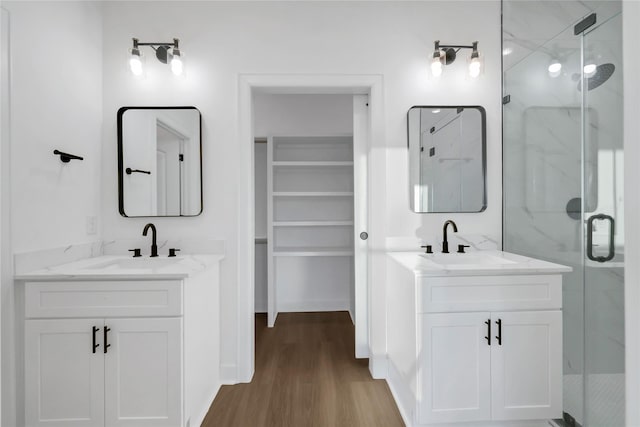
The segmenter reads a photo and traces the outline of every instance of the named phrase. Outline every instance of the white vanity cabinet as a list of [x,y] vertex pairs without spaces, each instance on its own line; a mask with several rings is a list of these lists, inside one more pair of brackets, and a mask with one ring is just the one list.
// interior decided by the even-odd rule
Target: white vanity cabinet
[[132,258],[106,255],[16,276],[18,309],[18,374],[18,412],[24,414],[17,426],[82,427],[189,427],[201,424],[220,386],[219,262],[223,256],[206,254],[167,258]]
[[[421,401],[417,407],[419,423],[501,420],[544,419],[557,418],[561,413],[562,374],[561,369],[561,311],[555,310],[534,312],[495,312],[424,314],[419,315],[421,336],[418,341],[422,348],[419,354]],[[491,336],[487,333],[491,324]]]
[[30,282],[25,284],[25,408],[27,426],[181,426],[182,419],[182,283],[178,281],[100,281],[96,282],[66,282],[46,283]]
[[496,274],[498,269],[483,271],[480,266],[476,275],[471,269],[439,269],[421,261],[412,262],[409,254],[390,254],[388,263],[387,320],[389,383],[407,425],[439,425],[447,423],[475,423],[467,425],[510,425],[519,420],[545,420],[562,417],[562,284],[560,272],[569,271],[566,267],[539,261],[539,265],[529,269],[512,267],[503,274]]

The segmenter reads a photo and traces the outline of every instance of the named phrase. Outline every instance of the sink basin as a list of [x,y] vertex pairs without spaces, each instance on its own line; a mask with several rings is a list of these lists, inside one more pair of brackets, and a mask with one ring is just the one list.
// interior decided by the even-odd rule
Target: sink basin
[[118,269],[129,270],[136,269],[134,270],[145,269],[160,269],[174,264],[180,260],[180,258],[155,258],[143,257],[141,258],[115,259],[106,262],[88,266],[85,268],[90,270],[105,269]]
[[499,266],[516,264],[517,262],[513,260],[491,254],[479,252],[460,254],[456,253],[446,254],[421,254],[421,256],[434,263],[446,268],[463,268],[467,266],[471,266],[475,267],[482,266]]

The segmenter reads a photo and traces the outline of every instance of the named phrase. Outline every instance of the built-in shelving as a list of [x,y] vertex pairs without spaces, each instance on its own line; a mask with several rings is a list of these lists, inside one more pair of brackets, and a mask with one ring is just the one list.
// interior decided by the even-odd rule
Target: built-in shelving
[[311,167],[344,167],[353,166],[353,161],[275,161],[271,163],[275,167],[294,167],[298,166]]
[[349,309],[349,286],[353,283],[354,231],[354,183],[353,138],[349,136],[328,136],[324,137],[270,137],[268,148],[268,271],[268,300],[269,326],[273,325],[279,309],[302,311],[328,309],[329,305],[335,309],[337,301],[344,301],[344,309]]
[[292,227],[315,226],[319,227],[336,226],[353,226],[354,222],[352,220],[348,221],[274,221],[273,224],[274,227]]
[[271,194],[275,197],[353,197],[354,193],[352,192],[317,192],[319,191],[311,192],[296,192],[292,191],[290,192],[274,192]]
[[323,256],[351,256],[354,254],[353,247],[342,248],[338,247],[333,248],[331,247],[282,247],[282,248],[273,248],[273,256],[289,256],[294,257],[298,256],[302,257]]

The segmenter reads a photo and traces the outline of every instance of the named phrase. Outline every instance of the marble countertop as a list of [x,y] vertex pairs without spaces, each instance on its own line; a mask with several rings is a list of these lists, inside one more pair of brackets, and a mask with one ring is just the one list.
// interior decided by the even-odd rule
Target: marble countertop
[[417,276],[459,276],[492,275],[537,274],[554,274],[571,272],[573,268],[524,256],[501,251],[474,251],[463,254],[454,253],[444,254],[426,254],[418,252],[389,252],[387,255],[406,268],[410,270]]
[[225,256],[218,254],[195,254],[191,255],[181,255],[170,259],[165,256],[152,258],[146,257],[133,258],[129,256],[118,256],[110,255],[88,258],[73,262],[15,275],[15,280],[46,281],[73,280],[125,280],[182,279],[196,275],[222,260]]

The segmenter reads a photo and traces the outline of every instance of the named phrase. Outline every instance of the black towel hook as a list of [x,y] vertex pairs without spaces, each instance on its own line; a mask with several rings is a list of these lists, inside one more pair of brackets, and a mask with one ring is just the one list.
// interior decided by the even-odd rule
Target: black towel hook
[[54,155],[58,155],[60,156],[60,160],[65,163],[69,163],[71,159],[78,160],[84,160],[83,157],[78,156],[60,151],[56,149],[53,152]]

